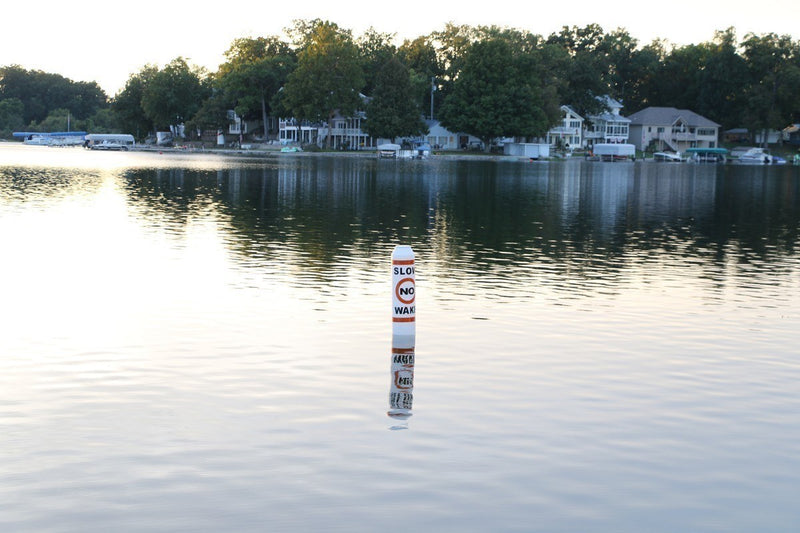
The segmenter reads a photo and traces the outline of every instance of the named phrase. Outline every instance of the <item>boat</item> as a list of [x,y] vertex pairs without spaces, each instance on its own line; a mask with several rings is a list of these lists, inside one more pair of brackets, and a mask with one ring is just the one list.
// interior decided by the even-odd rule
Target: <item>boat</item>
[[686,150],[687,156],[687,161],[698,163],[725,163],[727,160],[728,150],[724,148],[689,148]]
[[754,147],[755,148],[750,148],[743,153],[736,159],[734,161],[740,164],[770,164],[774,163],[773,157],[766,149]]
[[377,154],[379,158],[384,159],[396,159],[402,147],[398,144],[390,143],[385,143],[387,144],[382,144],[377,147]]
[[657,162],[682,162],[686,160],[681,157],[680,153],[672,152],[655,152],[653,155],[653,160]]
[[66,132],[12,132],[13,137],[22,138],[24,144],[28,145],[45,146],[79,146],[83,144],[86,132],[82,131],[68,131]]
[[132,134],[89,134],[85,136],[84,147],[94,150],[115,151],[127,151],[131,149],[135,146],[135,140]]

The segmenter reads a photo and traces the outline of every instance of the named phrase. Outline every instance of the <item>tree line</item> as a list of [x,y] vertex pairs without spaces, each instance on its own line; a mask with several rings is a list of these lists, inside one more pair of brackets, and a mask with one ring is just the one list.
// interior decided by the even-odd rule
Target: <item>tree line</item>
[[743,126],[753,132],[781,128],[800,119],[800,41],[773,33],[737,38],[734,27],[716,32],[709,42],[674,47],[661,38],[643,46],[624,29],[606,32],[598,25],[565,27],[546,37],[518,29],[448,24],[439,31],[395,44],[395,35],[370,29],[358,36],[332,22],[317,19],[297,21],[281,35],[234,39],[217,71],[211,73],[179,57],[164,66],[146,65],[129,77],[123,89],[110,99],[95,82],[74,82],[56,74],[28,70],[16,65],[0,67],[0,134],[24,128],[35,130],[66,129],[65,117],[72,116],[73,129],[132,133],[139,138],[177,124],[185,124],[189,132],[227,128],[229,109],[247,120],[259,120],[267,127],[270,117],[291,117],[312,122],[329,122],[336,112],[346,117],[360,110],[366,112],[365,130],[373,137],[388,138],[420,135],[428,129],[421,117],[431,114],[450,130],[469,133],[486,141],[498,137],[540,137],[560,119],[560,105],[567,104],[584,117],[602,111],[599,96],[608,95],[623,103],[625,115],[653,105],[690,109],[722,125],[723,129]]

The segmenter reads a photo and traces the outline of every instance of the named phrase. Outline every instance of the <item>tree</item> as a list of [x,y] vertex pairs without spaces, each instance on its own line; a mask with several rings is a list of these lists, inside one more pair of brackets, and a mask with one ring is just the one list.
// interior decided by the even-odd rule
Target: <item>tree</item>
[[237,114],[243,117],[252,117],[259,113],[264,125],[264,136],[268,135],[268,114],[271,110],[270,101],[284,84],[289,74],[296,66],[296,56],[288,44],[273,36],[266,38],[248,38],[236,39],[225,54],[227,62],[221,65],[217,75],[219,84],[226,95],[216,96],[212,106],[220,106],[223,98],[232,103]]
[[[437,86],[437,81],[442,78],[443,72],[438,59],[436,49],[428,37],[419,37],[411,41],[407,40],[399,47],[397,57],[409,70],[414,97],[421,109],[427,109],[432,97],[436,110],[440,107],[444,94]],[[428,118],[433,119],[433,109]]]
[[[358,51],[349,31],[340,30],[335,23],[317,21],[311,30],[299,55],[297,67],[289,76],[282,95],[282,104],[287,111],[297,118],[318,121],[327,120],[328,126],[332,125],[333,116],[337,111],[344,116],[352,115],[361,104],[359,92],[365,84]],[[331,127],[329,127],[325,146],[330,146]]]
[[24,107],[23,119],[26,124],[43,121],[54,109],[67,109],[71,116],[80,119],[88,118],[98,110],[107,106],[107,96],[95,82],[76,82],[57,74],[25,69],[17,64],[0,68],[0,99],[16,98],[22,102]]
[[151,128],[152,122],[148,117],[142,105],[142,100],[145,90],[155,77],[159,69],[153,65],[145,65],[140,71],[131,75],[127,81],[125,86],[115,97],[112,103],[112,110],[118,118],[121,129],[132,134],[141,139]]
[[222,130],[228,123],[227,112],[229,108],[225,100],[218,93],[206,99],[202,104],[200,108],[190,120],[186,124],[187,130],[200,132],[204,130]]
[[387,61],[379,72],[375,81],[375,88],[371,102],[367,105],[367,120],[364,128],[367,133],[373,137],[390,139],[395,137],[414,136],[427,132],[427,127],[421,118],[421,112],[413,96],[413,91],[409,71],[398,59],[394,57]]
[[[760,36],[748,34],[743,42],[744,56],[747,61],[751,81],[745,92],[746,105],[744,116],[749,128],[753,131],[782,128],[800,108],[800,99],[796,90],[800,83],[800,44],[793,42],[788,35],[781,36],[771,33]],[[768,135],[763,135],[764,144]]]
[[395,36],[389,33],[381,33],[370,27],[364,34],[357,39],[356,44],[358,46],[364,72],[364,77],[365,83],[363,89],[366,95],[373,95],[379,73],[387,62],[396,55],[397,49],[392,43]]
[[522,136],[526,137],[542,135],[549,126],[548,118],[542,107],[541,93],[538,86],[532,84],[527,71],[522,67],[529,59],[523,55],[516,54],[508,43],[500,38],[475,43],[469,48],[460,74],[453,84],[452,92],[448,95],[442,109],[442,124],[454,131],[467,132],[481,138],[487,151],[493,138],[508,136]]
[[32,123],[33,129],[44,132],[53,131],[66,131],[69,129],[75,130],[73,129],[71,123],[72,118],[69,109],[53,109],[44,120],[38,123]]
[[734,28],[728,28],[726,31],[716,31],[714,41],[705,45],[709,53],[700,77],[698,96],[695,111],[723,125],[725,129],[741,125],[742,108],[746,105],[742,98],[743,88],[747,87],[748,77],[746,61],[737,52],[737,46]]
[[562,75],[566,83],[561,94],[562,98],[580,114],[585,116],[600,113],[603,109],[598,97],[609,94],[609,88],[605,78],[607,74],[607,60],[605,51],[602,47],[605,37],[602,28],[596,24],[591,24],[581,28],[574,26],[570,28],[565,26],[558,34],[553,34],[547,39],[546,44],[561,46],[568,54],[570,59],[566,64]]
[[0,101],[0,135],[7,136],[14,131],[24,128],[24,105],[20,99],[16,98],[7,98]]
[[211,93],[210,83],[204,71],[199,68],[189,66],[184,58],[178,57],[154,74],[151,80],[145,86],[142,93],[141,104],[146,116],[153,124],[156,130],[178,124],[191,118],[199,109],[202,103]]

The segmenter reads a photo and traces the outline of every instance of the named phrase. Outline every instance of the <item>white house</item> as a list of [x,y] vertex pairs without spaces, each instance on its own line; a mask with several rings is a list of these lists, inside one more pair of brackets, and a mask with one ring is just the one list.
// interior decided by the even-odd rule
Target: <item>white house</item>
[[[353,116],[345,117],[336,112],[330,124],[326,122],[312,122],[305,120],[299,121],[293,118],[280,119],[278,123],[278,141],[284,144],[292,143],[307,144],[313,143],[321,145],[327,140],[330,128],[331,148],[345,150],[374,149],[377,145],[377,139],[372,138],[361,128],[366,118],[364,111],[356,111]],[[369,102],[369,97],[359,94],[364,105]]]
[[606,111],[597,115],[592,115],[587,118],[592,125],[586,129],[584,133],[584,138],[587,145],[592,145],[596,143],[611,144],[615,144],[628,143],[630,119],[620,115],[620,111],[624,105],[614,99],[606,96],[599,99],[606,109]]
[[584,123],[584,119],[575,111],[570,107],[566,105],[561,105],[562,117],[561,122],[548,131],[545,139],[546,143],[552,146],[558,146],[566,148],[580,148],[583,144],[582,134]]
[[456,150],[460,148],[459,141],[459,136],[443,127],[438,120],[424,120],[429,130],[426,139],[429,145],[436,150]]
[[689,148],[718,148],[718,138],[720,125],[698,114],[688,110],[669,107],[648,107],[630,116],[630,125],[631,143],[635,145],[637,149],[643,150],[652,144],[656,151],[670,150],[677,152],[683,152]]
[[[331,148],[335,149],[348,150],[374,149],[377,145],[377,140],[372,138],[362,130],[362,124],[366,119],[366,114],[362,111],[357,111],[354,116],[344,117],[336,113],[330,125]],[[323,123],[318,130],[318,137],[317,142],[321,144],[325,142],[328,135],[328,123]]]

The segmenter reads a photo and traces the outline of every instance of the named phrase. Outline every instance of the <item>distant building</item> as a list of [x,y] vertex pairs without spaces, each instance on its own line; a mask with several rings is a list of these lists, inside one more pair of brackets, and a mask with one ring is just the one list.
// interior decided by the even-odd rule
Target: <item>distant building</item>
[[451,132],[443,126],[441,124],[438,120],[424,120],[429,130],[426,139],[432,148],[436,150],[455,150],[459,149],[458,136],[456,133]]
[[[343,116],[336,112],[329,125],[326,121],[314,122],[292,118],[283,118],[278,121],[278,141],[283,144],[295,143],[302,144],[315,144],[322,146],[327,140],[330,132],[331,148],[341,150],[374,149],[377,145],[377,141],[361,129],[366,119],[365,111],[357,111],[351,116]],[[370,99],[362,94],[359,95],[364,107]]]
[[566,148],[580,148],[583,144],[583,135],[584,119],[575,111],[570,107],[562,104],[561,109],[562,115],[561,122],[547,131],[545,141],[548,145]]
[[783,129],[782,134],[782,138],[783,142],[793,145],[800,146],[800,123],[796,123],[789,126]]
[[692,111],[667,107],[648,107],[630,116],[630,142],[635,145],[637,149],[644,150],[649,147],[656,151],[668,151],[683,152],[689,148],[714,148],[718,146],[719,129],[720,125]]
[[623,105],[616,100],[607,96],[598,99],[606,107],[606,111],[597,115],[591,115],[587,117],[591,125],[585,130],[584,137],[586,145],[590,145],[602,143],[607,144],[617,144],[628,143],[630,119],[625,117],[620,114]]

